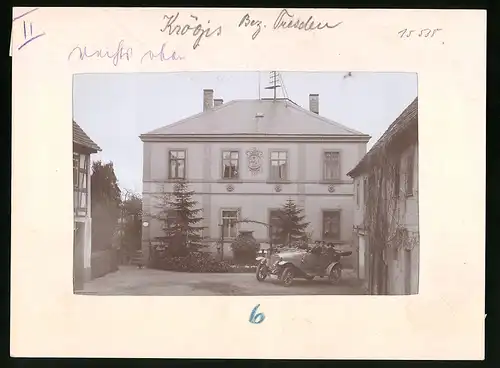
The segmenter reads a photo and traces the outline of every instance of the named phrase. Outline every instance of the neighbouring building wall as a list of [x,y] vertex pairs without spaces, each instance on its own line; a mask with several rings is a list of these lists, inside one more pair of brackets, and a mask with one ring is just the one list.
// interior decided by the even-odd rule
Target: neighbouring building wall
[[[280,208],[287,198],[292,198],[303,208],[315,239],[321,239],[323,230],[323,211],[340,210],[340,241],[351,244],[354,213],[353,203],[354,187],[351,178],[346,175],[366,153],[366,143],[303,143],[285,142],[249,144],[238,142],[196,143],[144,142],[143,192],[143,202],[145,218],[151,225],[143,230],[143,250],[148,244],[150,239],[163,235],[160,224],[156,221],[148,218],[147,214],[159,210],[154,206],[162,192],[172,191],[174,183],[168,178],[170,150],[186,150],[186,174],[190,189],[196,192],[195,198],[204,210],[204,236],[214,240],[220,237],[221,210],[238,209],[240,217],[269,223],[270,210]],[[287,155],[287,180],[283,181],[270,180],[270,152],[276,150],[285,151]],[[325,151],[336,151],[340,153],[340,178],[333,182],[325,181],[323,175],[323,159]],[[224,150],[239,151],[239,179],[222,179],[222,154]],[[254,174],[248,168],[247,151],[256,148],[263,153],[261,171]],[[241,228],[250,227],[258,241],[268,240],[268,230],[263,226],[241,224]],[[232,185],[232,191],[228,192],[228,185]]]
[[[74,247],[75,256],[74,259],[74,267],[83,269],[76,272],[83,277],[83,281],[88,281],[91,277],[91,255],[92,245],[91,236],[92,232],[91,205],[91,182],[90,178],[91,174],[90,154],[86,154],[75,152],[73,153],[74,179],[78,181],[74,185],[74,220],[78,225],[79,231],[75,232]],[[83,191],[80,196],[79,191]]]
[[[399,211],[399,225],[407,230],[412,238],[418,235],[419,230],[418,207],[418,146],[415,144],[405,150],[400,157],[402,194],[401,192],[398,203]],[[389,282],[388,289],[390,294],[414,294],[418,293],[419,268],[419,243],[414,241],[407,249],[401,248],[396,251],[392,251],[387,255],[389,270]],[[406,183],[408,179],[412,180],[412,185],[408,187]],[[412,161],[412,167],[408,163],[410,158]],[[412,170],[411,175],[408,170]]]

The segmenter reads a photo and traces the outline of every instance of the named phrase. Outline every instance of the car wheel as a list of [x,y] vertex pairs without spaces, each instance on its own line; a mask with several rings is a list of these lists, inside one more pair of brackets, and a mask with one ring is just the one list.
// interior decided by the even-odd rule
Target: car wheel
[[341,278],[341,268],[339,265],[335,265],[330,272],[328,276],[329,280],[332,284],[338,284]]
[[289,286],[293,283],[294,276],[292,267],[286,267],[282,272],[280,276],[280,280],[283,285],[288,287]]
[[258,281],[264,281],[267,277],[268,276],[267,267],[265,264],[260,264],[257,266],[256,273],[256,277]]

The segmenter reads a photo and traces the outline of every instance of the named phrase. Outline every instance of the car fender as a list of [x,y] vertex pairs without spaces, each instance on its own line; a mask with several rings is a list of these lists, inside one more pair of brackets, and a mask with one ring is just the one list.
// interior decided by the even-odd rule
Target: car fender
[[288,265],[294,265],[291,262],[282,260],[278,262],[277,265],[282,267]]
[[330,273],[334,267],[338,265],[340,267],[341,267],[341,263],[339,262],[332,262],[332,264],[331,262],[327,268],[326,273],[327,275],[330,274]]

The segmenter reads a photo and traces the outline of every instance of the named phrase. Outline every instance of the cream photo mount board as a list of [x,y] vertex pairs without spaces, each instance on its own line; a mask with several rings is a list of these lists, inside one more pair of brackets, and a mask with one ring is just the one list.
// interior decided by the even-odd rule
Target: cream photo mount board
[[[486,11],[476,10],[229,9],[13,8],[11,51],[13,66],[13,181],[12,200],[11,355],[18,357],[129,357],[333,359],[448,359],[480,360],[484,358],[484,247]],[[232,70],[418,72],[419,119],[420,265],[419,295],[407,296],[135,297],[96,297],[72,294],[73,199],[71,159],[72,80],[75,73],[226,71]],[[249,323],[251,313],[266,315],[262,323]],[[341,331],[341,338],[332,343],[331,330]],[[306,344],[296,336],[308,336]],[[461,211],[454,210],[459,201]]]

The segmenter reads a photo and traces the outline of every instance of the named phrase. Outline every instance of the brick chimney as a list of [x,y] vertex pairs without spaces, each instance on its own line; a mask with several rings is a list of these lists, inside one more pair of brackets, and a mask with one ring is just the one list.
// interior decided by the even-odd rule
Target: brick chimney
[[310,111],[316,114],[319,114],[319,94],[310,94],[309,97],[309,107]]
[[214,91],[211,89],[204,89],[203,92],[203,111],[207,111],[213,108],[214,104],[214,98],[213,100]]
[[217,107],[223,104],[223,99],[214,99],[214,107]]

